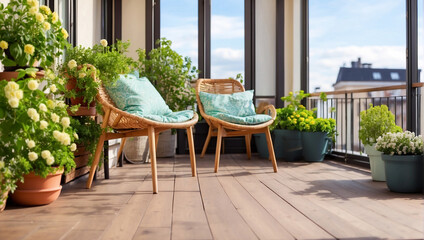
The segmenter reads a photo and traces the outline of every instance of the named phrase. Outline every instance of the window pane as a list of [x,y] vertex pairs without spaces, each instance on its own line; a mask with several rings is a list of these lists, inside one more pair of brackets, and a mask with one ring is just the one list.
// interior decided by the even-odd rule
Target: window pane
[[231,77],[235,78],[240,72],[244,78],[244,0],[212,0],[211,5],[211,78],[226,78]]
[[[309,67],[310,71],[309,78],[310,91],[325,91],[382,86],[387,83],[396,85],[406,79],[406,57],[405,53],[406,43],[406,25],[405,16],[406,8],[404,0],[359,0],[351,1],[329,0],[309,0]],[[396,72],[400,76],[392,78],[391,72]]]
[[166,38],[172,41],[172,49],[176,51],[184,57],[190,57],[194,66],[197,68],[198,62],[198,6],[197,1],[189,0],[182,0],[178,1],[172,0],[161,0],[160,13],[161,28],[160,30],[161,38]]

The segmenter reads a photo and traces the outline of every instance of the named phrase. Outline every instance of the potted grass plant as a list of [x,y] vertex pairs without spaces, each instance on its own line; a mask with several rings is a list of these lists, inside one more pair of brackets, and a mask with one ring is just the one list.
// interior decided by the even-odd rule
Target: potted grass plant
[[394,133],[389,132],[384,134],[378,138],[375,146],[378,151],[382,152],[382,158],[385,164],[385,168],[386,182],[389,189],[394,192],[409,193],[423,192],[423,170],[423,140],[421,135],[417,136],[412,132],[406,131]]
[[372,179],[375,181],[386,181],[384,163],[381,157],[381,153],[375,149],[375,145],[379,137],[386,133],[391,132],[400,132],[403,130],[395,124],[395,116],[391,112],[386,105],[376,106],[370,105],[369,109],[361,111],[360,116],[360,122],[359,137],[361,141],[365,148],[365,150],[369,157]]
[[[47,204],[55,200],[59,195],[61,190],[60,181],[63,171],[69,171],[75,166],[73,152],[77,149],[73,139],[78,137],[70,125],[70,118],[67,111],[67,106],[60,98],[56,98],[55,94],[57,90],[56,86],[51,83],[57,80],[53,72],[40,81],[48,82],[43,90],[38,89],[40,80],[32,77],[37,69],[18,70],[18,78],[10,81],[0,81],[0,169],[1,189],[2,193],[9,191],[13,192],[12,198],[18,203],[26,205],[40,205]],[[54,182],[54,186],[43,186],[44,182]],[[52,178],[56,180],[46,180]]]

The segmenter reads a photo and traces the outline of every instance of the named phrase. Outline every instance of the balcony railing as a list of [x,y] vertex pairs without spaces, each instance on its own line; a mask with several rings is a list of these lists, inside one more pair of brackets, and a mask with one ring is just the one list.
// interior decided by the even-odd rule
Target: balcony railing
[[[338,134],[336,140],[333,144],[333,155],[341,158],[345,161],[351,161],[365,164],[369,164],[367,156],[364,152],[364,147],[359,138],[360,118],[360,112],[369,108],[371,103],[373,106],[386,105],[395,116],[396,124],[406,130],[407,113],[406,89],[406,85],[392,86],[373,88],[349,90],[326,92],[328,99],[325,103],[319,97],[321,93],[312,93],[307,102],[307,108],[310,109],[316,108],[318,117],[335,119]],[[417,134],[421,134],[420,126],[422,101],[421,94],[421,89],[424,85],[424,83],[413,83],[413,100],[417,103],[413,111],[414,120],[417,127]]]

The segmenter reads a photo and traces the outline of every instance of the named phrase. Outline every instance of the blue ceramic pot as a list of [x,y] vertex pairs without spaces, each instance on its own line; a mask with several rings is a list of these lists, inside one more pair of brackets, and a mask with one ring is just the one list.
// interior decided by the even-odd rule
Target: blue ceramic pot
[[286,161],[295,161],[299,160],[302,156],[302,149],[301,132],[294,130],[288,130],[276,129],[273,131],[274,137],[273,142],[275,154],[277,159],[281,158]]
[[327,137],[327,133],[325,132],[301,132],[301,137],[303,149],[302,154],[305,160],[305,161],[312,162],[319,162],[323,161],[324,157],[328,152],[328,144],[331,144],[331,139]]
[[[265,133],[262,133],[258,134],[253,134],[253,135],[255,139],[255,144],[260,157],[261,158],[269,158],[268,146],[267,144],[266,137]],[[275,155],[276,153],[274,149]],[[278,158],[277,156],[276,154],[276,158]]]
[[405,193],[418,193],[423,191],[423,171],[424,173],[423,164],[423,155],[390,155],[382,154],[382,158],[385,163],[386,182],[389,189],[394,192]]

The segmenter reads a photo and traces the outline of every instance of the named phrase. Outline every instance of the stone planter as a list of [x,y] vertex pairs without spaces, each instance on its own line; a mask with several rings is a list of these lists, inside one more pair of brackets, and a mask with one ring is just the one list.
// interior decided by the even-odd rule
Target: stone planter
[[62,187],[60,184],[62,173],[63,175],[63,169],[61,170],[57,170],[56,173],[50,174],[45,178],[43,178],[33,173],[30,173],[24,176],[24,181],[23,183],[19,181],[17,184],[17,188],[11,196],[13,201],[18,204],[23,205],[31,206],[44,205],[51,203],[59,197]]
[[423,191],[423,155],[390,155],[382,154],[382,159],[385,164],[385,168],[386,182],[389,189],[394,192],[405,193],[418,193]]
[[368,154],[369,158],[371,173],[373,182],[374,181],[386,181],[385,170],[385,164],[383,160],[382,161],[381,153],[375,149],[375,145],[372,146],[368,145],[364,145],[366,153]]
[[158,143],[156,156],[159,158],[162,157],[173,157],[175,156],[176,142],[176,134],[172,134],[171,130],[167,130],[165,131],[160,133]]
[[329,146],[328,144],[331,144],[331,140],[327,137],[327,133],[325,132],[301,132],[301,137],[303,149],[302,154],[305,160],[305,161],[312,162],[322,162],[325,156],[328,152]]

